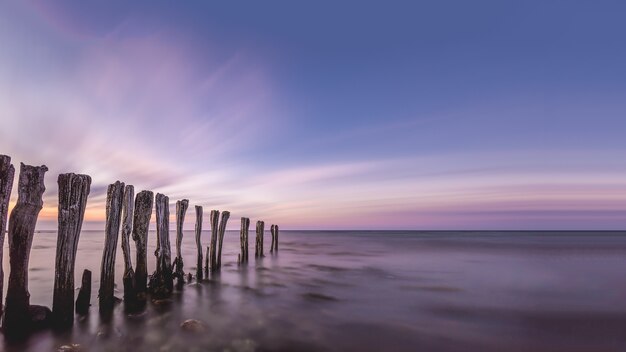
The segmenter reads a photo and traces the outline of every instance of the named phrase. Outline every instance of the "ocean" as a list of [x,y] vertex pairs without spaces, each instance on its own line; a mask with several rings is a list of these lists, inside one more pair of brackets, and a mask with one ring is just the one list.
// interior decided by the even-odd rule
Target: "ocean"
[[[104,231],[83,231],[79,242],[75,273],[77,290],[83,269],[93,271],[92,305],[89,316],[77,318],[72,330],[62,333],[42,330],[23,342],[10,343],[0,336],[0,351],[55,351],[76,344],[73,349],[83,351],[463,351],[569,351],[626,351],[626,234],[621,232],[507,232],[342,231],[280,231],[279,252],[269,254],[270,232],[265,233],[265,258],[254,259],[254,231],[250,232],[250,260],[248,264],[238,265],[239,231],[226,231],[221,273],[208,281],[188,283],[169,300],[152,303],[141,313],[125,314],[123,302],[117,305],[110,321],[103,321],[98,314],[97,296]],[[31,304],[52,305],[56,240],[56,232],[37,232],[30,256],[29,285]],[[184,270],[195,274],[196,250],[193,231],[185,231],[183,242]],[[123,262],[119,239],[116,266],[116,296],[123,297]],[[155,269],[156,232],[149,232],[149,274]],[[188,319],[196,319],[205,327],[201,332],[190,332],[180,327]],[[5,296],[8,274],[8,250],[5,242]],[[210,234],[203,232],[203,246],[208,245]],[[172,230],[172,252],[175,243]]]

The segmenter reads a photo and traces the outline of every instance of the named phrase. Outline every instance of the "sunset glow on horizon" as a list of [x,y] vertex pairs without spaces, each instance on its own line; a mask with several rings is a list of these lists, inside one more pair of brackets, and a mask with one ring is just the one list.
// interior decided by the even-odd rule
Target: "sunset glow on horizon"
[[135,192],[149,190],[169,196],[173,222],[176,199],[190,200],[185,229],[193,230],[193,205],[232,212],[229,229],[237,229],[239,216],[280,224],[283,229],[471,229],[620,230],[626,228],[626,99],[626,48],[622,44],[626,26],[618,11],[581,4],[532,2],[521,4],[482,1],[483,6],[406,5],[411,11],[390,6],[335,4],[330,12],[320,6],[282,2],[249,5],[244,9],[226,4],[149,2],[98,4],[32,1],[0,3],[0,154],[10,155],[16,172],[11,204],[15,204],[20,163],[48,166],[44,204],[37,228],[56,229],[57,175],[64,172],[86,173],[93,178],[83,229],[103,230],[107,185],[118,180],[135,186]]

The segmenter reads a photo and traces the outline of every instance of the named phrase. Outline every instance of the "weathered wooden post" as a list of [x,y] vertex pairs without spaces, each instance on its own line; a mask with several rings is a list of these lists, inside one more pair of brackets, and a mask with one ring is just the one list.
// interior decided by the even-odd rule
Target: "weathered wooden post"
[[196,272],[197,280],[201,281],[203,277],[202,273],[203,273],[202,267],[203,257],[201,241],[202,226],[203,218],[203,210],[202,206],[195,206],[196,214],[195,235],[197,250],[197,268]]
[[264,257],[263,246],[264,225],[264,221],[263,221],[258,220],[256,226],[256,236],[255,253],[255,257],[259,258],[260,257]]
[[[18,197],[17,202],[10,215],[9,222],[9,244],[10,270],[3,323],[4,331],[10,335],[22,335],[28,333],[37,325],[46,323],[51,313],[47,308],[30,305],[30,295],[28,291],[28,269],[30,252],[38,215],[43,206],[42,196],[45,190],[44,181],[44,174],[49,169],[45,166],[36,167],[21,163],[18,184]],[[36,315],[40,315],[43,310],[47,310],[44,314],[43,321],[34,321]]]
[[4,155],[0,155],[0,318],[3,313],[3,294],[4,272],[1,264],[3,263],[3,252],[8,212],[8,207],[11,194],[15,171],[14,167],[11,163],[11,157]]
[[115,265],[115,259],[118,239],[120,230],[121,216],[121,210],[123,202],[124,188],[124,182],[116,181],[115,183],[108,186],[107,194],[106,213],[105,236],[105,241],[101,266],[101,270],[99,294],[99,307],[101,312],[106,312],[111,310],[115,302],[114,291]]
[[210,214],[211,235],[210,248],[210,270],[213,271],[217,268],[217,244],[218,232],[219,210],[212,210]]
[[171,260],[171,251],[169,237],[169,198],[163,194],[157,193],[155,201],[156,211],[157,235],[158,240],[155,254],[157,258],[157,268],[150,281],[150,289],[155,298],[164,298],[170,296],[173,290],[173,282]]
[[90,270],[85,269],[82,276],[81,285],[76,302],[76,313],[83,315],[87,314],[89,310],[90,305],[91,291],[91,286],[92,274]]
[[241,219],[240,242],[241,253],[240,254],[240,262],[243,263],[248,262],[248,234],[250,221],[249,218],[243,217]]
[[217,269],[221,268],[221,260],[223,241],[225,233],[227,221],[228,221],[230,215],[230,211],[223,211],[222,214],[219,226],[219,244],[217,260]]
[[274,247],[274,251],[276,252],[278,251],[279,233],[279,227],[278,225],[274,225],[275,227],[275,236]]
[[135,283],[135,275],[132,264],[130,249],[130,238],[133,228],[134,194],[134,187],[131,185],[126,185],[123,196],[122,211],[122,242],[121,247],[123,252],[124,264],[123,284],[124,286],[124,298],[125,304],[131,304],[136,300]]
[[174,261],[174,276],[177,280],[177,289],[181,290],[184,284],[184,279],[183,260],[182,256],[181,249],[183,234],[183,225],[186,211],[187,211],[189,202],[187,199],[183,199],[176,202],[176,213],[177,217],[176,219],[177,225],[176,248],[176,257]]
[[272,224],[270,229],[271,233],[272,240],[270,250],[271,253],[279,251],[278,250],[278,232],[279,228],[278,225]]
[[147,280],[148,276],[147,269],[147,244],[149,225],[152,212],[154,195],[153,192],[144,190],[138,193],[135,200],[135,206],[133,224],[133,232],[132,237],[135,243],[136,253],[135,282],[135,290],[139,298],[144,298],[147,291]]
[[209,276],[210,258],[210,246],[208,246],[206,247],[205,264],[205,276],[208,280]]
[[271,239],[270,252],[271,253],[275,252],[274,251],[275,235],[275,226],[277,225],[272,224],[270,228]]
[[53,299],[53,316],[55,320],[55,326],[61,328],[73,325],[74,317],[74,281],[75,259],[78,244],[88,196],[90,192],[91,178],[86,175],[78,175],[73,173],[59,174],[58,181],[59,194],[58,215],[58,231]]

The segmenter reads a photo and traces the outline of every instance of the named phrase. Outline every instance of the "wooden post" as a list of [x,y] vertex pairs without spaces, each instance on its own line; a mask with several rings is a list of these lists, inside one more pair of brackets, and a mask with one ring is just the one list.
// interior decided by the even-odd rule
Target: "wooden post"
[[84,269],[82,277],[82,283],[76,301],[76,313],[83,315],[87,314],[90,306],[91,290],[91,284],[92,274],[90,270]]
[[218,232],[219,210],[212,210],[210,214],[211,235],[210,250],[210,270],[213,271],[217,268],[217,244]]
[[138,193],[135,200],[135,207],[133,221],[133,228],[132,237],[135,243],[136,253],[135,282],[134,286],[137,295],[143,297],[147,291],[147,244],[149,225],[152,212],[154,195],[153,192],[144,190]]
[[272,224],[270,228],[271,239],[270,252],[271,253],[275,252],[274,251],[275,235],[275,226],[277,225]]
[[279,227],[278,225],[274,225],[275,227],[275,235],[274,248],[274,252],[278,252],[278,248],[279,234]]
[[44,174],[49,169],[45,166],[35,167],[21,163],[18,184],[18,197],[17,202],[10,215],[9,222],[9,244],[10,270],[3,323],[4,331],[11,335],[19,335],[28,333],[33,327],[33,316],[30,304],[30,295],[28,291],[28,275],[29,257],[38,215],[43,206],[42,196],[45,190],[44,181]]
[[264,257],[263,246],[264,225],[264,221],[257,221],[256,228],[256,236],[255,253],[255,258]]
[[210,246],[208,246],[206,247],[205,264],[205,276],[208,280],[209,276],[210,258]]
[[222,214],[219,226],[219,244],[217,260],[217,269],[221,269],[221,260],[223,241],[225,233],[227,221],[228,221],[230,215],[230,211],[223,211]]
[[162,298],[169,297],[173,290],[173,282],[171,260],[171,251],[169,237],[169,198],[163,194],[157,193],[155,201],[156,211],[157,235],[157,249],[155,252],[157,264],[157,268],[150,281],[150,290],[155,298]]
[[3,263],[3,251],[7,220],[8,212],[8,207],[11,194],[15,171],[14,167],[11,163],[11,157],[4,155],[0,155],[0,318],[3,313],[3,294],[4,272],[1,263]]
[[53,316],[55,320],[55,326],[62,328],[73,325],[74,317],[74,281],[75,259],[78,244],[88,196],[90,192],[91,178],[86,175],[78,175],[73,173],[59,174],[58,181],[59,196],[58,213],[58,230],[55,273],[53,300]]
[[249,218],[243,217],[241,219],[240,242],[241,253],[240,254],[240,262],[243,263],[248,262],[248,234],[250,221]]
[[118,181],[108,186],[107,195],[106,212],[105,241],[101,266],[101,270],[99,294],[99,306],[101,312],[106,312],[112,309],[115,301],[114,294],[115,262],[117,244],[120,230],[121,214],[121,210],[123,202],[124,188],[124,183]]
[[203,277],[202,273],[203,255],[202,250],[201,239],[203,216],[203,210],[202,206],[195,206],[196,214],[195,235],[197,250],[197,268],[196,272],[197,280],[201,281]]
[[124,288],[124,297],[125,305],[131,304],[136,300],[135,283],[135,275],[132,264],[130,249],[130,238],[133,228],[134,194],[134,187],[131,185],[126,185],[123,196],[122,211],[122,242],[121,247],[123,252],[124,264],[123,284]]
[[188,208],[189,201],[187,199],[183,199],[176,202],[176,213],[177,217],[176,220],[177,226],[176,249],[176,258],[174,262],[174,275],[177,280],[177,289],[182,289],[185,280],[183,267],[184,267],[181,249],[183,234],[183,226],[184,222],[185,214]]

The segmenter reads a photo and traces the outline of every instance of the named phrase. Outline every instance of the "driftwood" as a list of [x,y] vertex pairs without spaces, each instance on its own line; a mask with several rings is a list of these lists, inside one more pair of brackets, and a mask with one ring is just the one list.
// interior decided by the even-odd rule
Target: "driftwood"
[[99,294],[99,303],[100,311],[105,312],[111,310],[115,302],[114,291],[115,265],[115,261],[117,245],[119,235],[121,218],[121,210],[123,202],[124,188],[124,183],[117,181],[115,183],[108,186],[107,195],[106,212],[105,241],[101,266],[101,270]]
[[219,210],[212,210],[210,214],[211,235],[210,248],[210,271],[213,271],[217,269],[217,246],[218,232]]
[[176,222],[177,226],[176,247],[176,257],[173,264],[174,268],[174,276],[177,280],[177,289],[181,290],[184,284],[185,276],[183,268],[184,267],[181,249],[183,234],[183,226],[184,222],[185,214],[188,208],[189,201],[187,199],[183,199],[176,202]]
[[23,335],[31,331],[39,325],[44,325],[48,323],[49,309],[43,307],[30,305],[30,295],[28,291],[28,269],[30,252],[38,215],[43,206],[42,194],[45,190],[44,181],[44,173],[49,170],[46,166],[34,167],[21,163],[18,184],[18,197],[17,202],[10,215],[9,222],[9,244],[10,270],[3,324],[4,331],[9,335]]
[[264,225],[264,221],[257,221],[256,227],[256,231],[255,252],[255,258],[264,257],[263,245]]
[[135,282],[134,287],[139,298],[143,298],[147,291],[147,242],[149,226],[152,212],[154,195],[153,192],[144,190],[138,193],[135,200],[135,207],[133,219],[133,227],[132,238],[135,243],[136,253]]
[[157,265],[157,269],[150,279],[150,288],[151,292],[155,298],[162,298],[169,297],[173,290],[173,281],[171,261],[171,251],[169,237],[169,198],[162,194],[158,193],[155,200],[157,231],[157,248],[155,252]]
[[132,264],[130,249],[130,238],[133,228],[134,194],[134,187],[131,185],[126,185],[124,190],[122,206],[122,227],[121,236],[122,242],[121,247],[123,252],[124,264],[123,284],[124,288],[124,300],[126,305],[132,304],[136,300],[135,283],[135,275]]
[[81,285],[76,302],[76,313],[83,315],[87,314],[89,310],[90,305],[91,293],[91,287],[92,271],[85,269],[83,272]]
[[248,234],[250,222],[249,218],[243,217],[241,219],[240,242],[240,246],[241,252],[239,256],[239,262],[242,263],[248,262]]
[[4,155],[0,155],[0,316],[2,316],[3,310],[3,294],[4,272],[1,263],[3,263],[3,251],[6,228],[8,212],[8,207],[11,194],[15,171],[14,167],[11,163],[11,157]]
[[229,219],[230,213],[229,211],[223,211],[222,214],[219,226],[219,243],[216,269],[220,269],[221,267],[221,261],[223,242],[224,237],[227,223],[228,219]]
[[203,260],[203,255],[202,250],[201,239],[203,216],[203,210],[202,206],[195,206],[196,214],[195,235],[197,250],[197,262],[196,275],[198,281],[202,280],[203,276],[202,266]]
[[59,175],[58,180],[59,195],[58,214],[58,231],[55,274],[53,300],[53,315],[56,327],[67,327],[73,325],[74,317],[74,281],[75,259],[78,244],[88,196],[90,192],[91,178],[86,175],[79,175],[71,173]]

